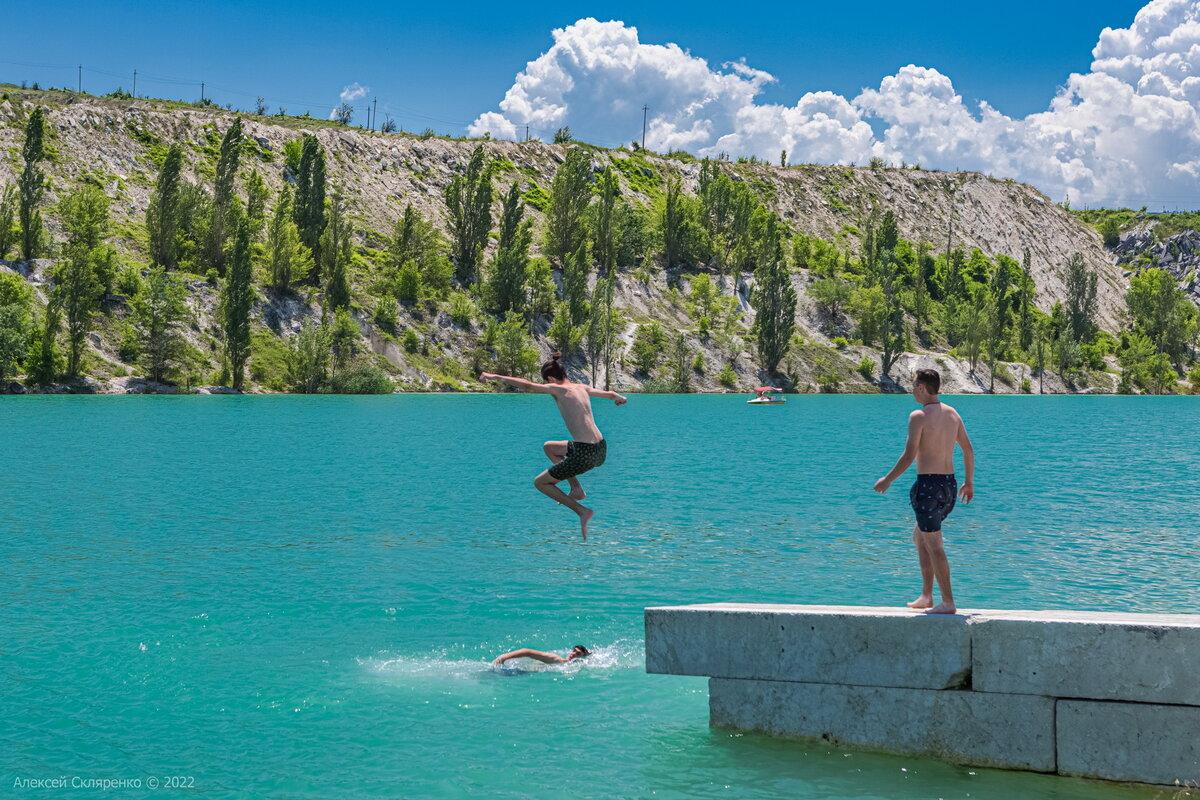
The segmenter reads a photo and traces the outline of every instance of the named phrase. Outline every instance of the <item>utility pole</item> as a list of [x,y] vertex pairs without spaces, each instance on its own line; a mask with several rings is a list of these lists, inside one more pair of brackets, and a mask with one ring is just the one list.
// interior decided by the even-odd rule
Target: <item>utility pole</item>
[[137,69],[133,69],[133,86],[132,95],[135,99],[137,96],[136,84],[137,82]]
[[205,99],[205,83],[201,81],[201,102],[203,103]]
[[647,124],[648,105],[643,105],[643,129],[641,143],[641,149],[645,151],[645,143]]
[[372,105],[373,109],[372,114],[371,130],[374,131],[377,120],[377,98],[373,98]]
[[525,126],[525,137],[524,141],[528,142],[530,137],[530,127],[527,123]]
[[82,67],[80,64],[77,69],[78,69],[78,93],[82,93]]

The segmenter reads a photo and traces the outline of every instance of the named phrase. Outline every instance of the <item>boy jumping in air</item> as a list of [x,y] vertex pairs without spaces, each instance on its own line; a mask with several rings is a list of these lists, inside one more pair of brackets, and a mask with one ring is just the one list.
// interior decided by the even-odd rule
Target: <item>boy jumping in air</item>
[[[602,390],[567,380],[567,374],[560,362],[561,354],[556,353],[540,368],[545,383],[540,384],[520,378],[483,372],[480,380],[497,380],[521,390],[552,395],[573,439],[569,441],[546,441],[543,446],[544,452],[554,465],[534,478],[534,487],[555,501],[573,510],[579,517],[583,538],[586,542],[588,524],[595,512],[579,503],[587,496],[576,477],[603,464],[606,458],[607,446],[593,419],[590,397],[612,399],[619,406],[627,402],[627,398],[616,392]],[[563,480],[569,481],[570,493],[565,493],[556,485]]]
[[[918,476],[910,491],[910,502],[917,520],[913,535],[917,550],[922,578],[921,595],[906,605],[935,614],[955,614],[957,609],[952,594],[949,565],[943,546],[942,523],[954,507],[957,495],[968,504],[974,497],[974,451],[961,418],[955,409],[939,401],[940,374],[934,369],[918,369],[911,394],[922,408],[911,413],[908,424],[908,437],[904,452],[890,472],[875,483],[875,491],[882,493],[917,460]],[[962,448],[965,468],[965,482],[959,490],[954,473],[954,447],[956,443]],[[932,596],[935,576],[943,601],[934,607]]]

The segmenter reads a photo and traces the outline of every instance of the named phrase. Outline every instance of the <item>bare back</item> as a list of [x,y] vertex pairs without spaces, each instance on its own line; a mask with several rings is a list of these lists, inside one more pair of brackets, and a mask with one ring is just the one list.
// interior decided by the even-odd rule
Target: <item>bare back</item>
[[953,407],[940,403],[931,403],[912,413],[912,419],[918,433],[916,461],[918,474],[954,474],[954,448],[963,427],[962,419]]
[[560,384],[551,384],[551,390],[565,424],[573,440],[588,443],[597,443],[603,438],[594,421],[589,394],[585,385],[576,383],[565,382]]

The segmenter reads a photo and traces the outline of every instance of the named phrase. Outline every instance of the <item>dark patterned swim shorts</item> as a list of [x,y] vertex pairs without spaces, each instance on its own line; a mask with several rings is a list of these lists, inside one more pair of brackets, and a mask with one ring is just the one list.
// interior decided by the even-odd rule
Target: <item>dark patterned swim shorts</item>
[[915,513],[918,527],[922,532],[935,532],[941,530],[942,523],[955,507],[957,492],[957,483],[954,474],[919,474],[910,491],[910,502]]
[[565,459],[549,469],[549,474],[558,481],[577,476],[603,464],[606,459],[606,441],[602,440],[596,443],[590,443],[574,441],[568,442]]

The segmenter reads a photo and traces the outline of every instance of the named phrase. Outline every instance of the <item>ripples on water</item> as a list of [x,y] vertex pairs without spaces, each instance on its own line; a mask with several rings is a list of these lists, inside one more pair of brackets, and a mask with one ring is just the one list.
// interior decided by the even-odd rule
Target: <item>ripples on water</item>
[[[739,397],[634,397],[626,408],[596,407],[611,448],[606,466],[583,479],[597,513],[590,542],[581,544],[571,516],[532,490],[543,440],[564,435],[546,398],[453,396],[364,398],[6,398],[0,402],[0,468],[9,477],[0,500],[5,699],[0,705],[0,765],[8,775],[175,773],[196,775],[196,786],[212,796],[413,796],[512,795],[532,786],[606,796],[705,797],[1147,797],[1155,792],[945,765],[709,731],[704,680],[646,675],[642,669],[641,610],[645,605],[723,600],[898,604],[917,589],[905,479],[880,498],[870,488],[900,453],[909,401],[894,397],[796,397],[777,408],[748,408]],[[1196,611],[1197,398],[957,398],[979,452],[977,501],[956,509],[945,529],[960,603],[974,607]],[[490,667],[494,655],[523,645],[562,651],[578,642],[597,650],[583,665]]]

